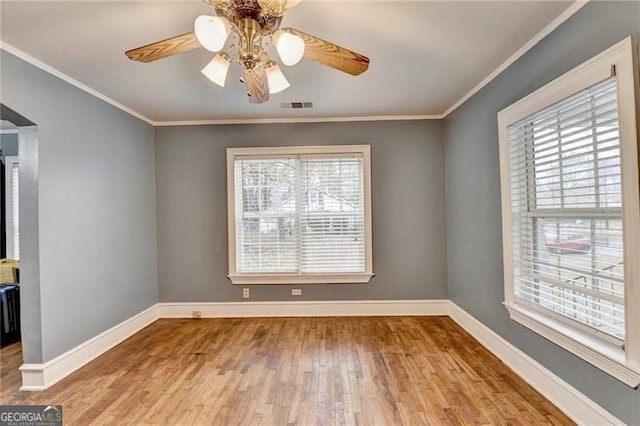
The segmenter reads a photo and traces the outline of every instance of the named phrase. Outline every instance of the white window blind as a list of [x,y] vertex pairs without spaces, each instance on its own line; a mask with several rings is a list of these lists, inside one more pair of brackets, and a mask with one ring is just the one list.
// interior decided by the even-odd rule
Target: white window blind
[[611,77],[577,93],[513,124],[508,127],[510,165],[514,282],[515,303],[543,312],[614,343],[622,344],[625,339],[625,303],[620,148],[616,78]]
[[365,272],[363,161],[362,155],[299,158],[300,183],[298,187],[298,198],[301,198],[299,217],[300,229],[300,272],[308,273]]
[[632,387],[640,386],[640,197],[637,104],[640,89],[637,78],[637,39],[633,36],[623,40],[504,109],[498,113],[502,202],[505,305],[512,319]]
[[278,273],[293,274],[319,274],[366,273],[364,159],[360,153],[340,153],[335,154],[307,154],[279,156],[239,156],[234,158],[235,214],[235,250],[236,274]]
[[8,258],[19,260],[20,258],[19,218],[19,165],[17,156],[7,156],[5,159],[5,198],[6,202],[5,207],[5,215],[6,221],[5,225],[6,237],[6,254]]
[[12,186],[11,197],[12,201],[11,210],[11,214],[13,221],[12,227],[14,232],[8,237],[12,239],[13,249],[13,258],[19,261],[20,257],[19,220],[19,196],[18,163],[14,161],[11,165],[11,176]]
[[275,159],[236,159],[235,166],[236,208],[235,212],[236,234],[236,248],[237,270],[242,273],[253,272],[291,272],[296,270],[297,261],[296,257],[298,233],[298,227],[296,221],[296,201],[295,197],[296,171],[295,160],[286,158]]

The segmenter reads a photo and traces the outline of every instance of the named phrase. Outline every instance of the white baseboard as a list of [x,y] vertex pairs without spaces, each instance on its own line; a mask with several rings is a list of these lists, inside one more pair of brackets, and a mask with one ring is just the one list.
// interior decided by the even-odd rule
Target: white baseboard
[[75,371],[153,322],[158,318],[158,310],[156,304],[147,309],[66,352],[53,359],[42,364],[23,364],[20,368],[22,375],[22,391],[37,391],[46,389]]
[[200,311],[202,318],[248,317],[296,317],[329,316],[425,316],[448,315],[449,300],[372,300],[358,301],[310,301],[236,302],[208,303],[158,303],[159,318],[191,318],[194,311]]
[[618,425],[625,424],[559,377],[504,339],[454,303],[450,301],[449,316],[464,329],[533,387],[579,425],[603,425],[608,424]]

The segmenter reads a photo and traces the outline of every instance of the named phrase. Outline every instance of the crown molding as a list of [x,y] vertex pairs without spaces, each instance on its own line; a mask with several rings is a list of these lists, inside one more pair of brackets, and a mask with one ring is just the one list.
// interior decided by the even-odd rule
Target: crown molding
[[450,107],[442,114],[442,118],[445,118],[488,84],[507,68],[563,23],[589,2],[591,0],[576,0],[573,4],[530,40],[490,74]]
[[445,117],[441,114],[435,115],[416,115],[394,116],[365,116],[343,117],[319,117],[297,118],[276,118],[254,119],[236,119],[214,120],[198,120],[176,121],[166,121],[154,122],[154,125],[159,127],[168,126],[186,126],[209,125],[249,124],[267,124],[290,123],[314,123],[337,122],[374,121],[391,121],[414,120],[437,120]]
[[151,119],[118,102],[98,91],[78,81],[47,64],[8,44],[0,39],[0,49],[5,51],[40,69],[66,82],[123,111],[151,125],[156,125]]
[[573,4],[497,68],[444,112],[439,114],[388,116],[321,117],[305,118],[280,118],[246,119],[202,120],[167,121],[155,121],[120,103],[92,88],[80,82],[18,49],[0,40],[0,48],[82,90],[141,120],[155,127],[174,126],[218,125],[239,124],[267,124],[290,123],[319,123],[342,122],[371,121],[431,120],[439,120],[445,118],[488,84],[502,72],[563,23],[591,0],[576,0]]

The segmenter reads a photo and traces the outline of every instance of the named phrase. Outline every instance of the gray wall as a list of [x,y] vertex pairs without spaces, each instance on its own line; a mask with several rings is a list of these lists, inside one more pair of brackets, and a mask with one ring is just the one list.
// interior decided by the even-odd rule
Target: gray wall
[[[41,317],[41,336],[28,336],[23,347],[25,362],[45,362],[149,307],[158,301],[155,208],[154,133],[153,127],[125,113],[6,52],[1,50],[1,71],[2,103],[37,124],[38,148],[21,150],[21,155],[37,155],[36,167],[37,186],[31,194],[35,205],[39,205],[38,229],[21,229],[24,238],[30,239],[37,232],[41,304],[23,296],[23,319],[38,318],[32,312],[39,309]],[[27,332],[38,329],[37,324],[26,324]]]
[[449,296],[456,303],[510,342],[528,354],[623,421],[632,424],[640,423],[640,392],[625,385],[509,319],[506,310],[501,304],[503,299],[502,240],[497,122],[497,112],[632,33],[640,33],[640,2],[590,2],[571,18],[446,119],[443,130],[445,143]]
[[[227,279],[226,147],[250,146],[346,144],[372,144],[373,251],[375,276],[369,284],[303,285],[303,297],[296,296],[295,300],[436,299],[447,298],[446,281],[444,185],[443,151],[440,122],[434,121],[378,122],[162,127],[156,129],[156,148],[159,282],[160,300],[166,302],[240,301],[243,286],[234,286]],[[291,300],[290,289],[297,286],[264,285],[251,287],[251,300]]]

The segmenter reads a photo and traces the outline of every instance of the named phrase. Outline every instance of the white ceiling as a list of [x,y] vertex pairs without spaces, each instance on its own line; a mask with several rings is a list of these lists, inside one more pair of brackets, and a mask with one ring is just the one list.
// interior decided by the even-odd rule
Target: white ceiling
[[[128,60],[123,51],[192,30],[193,19],[200,14],[211,14],[210,7],[199,0],[153,1],[15,1],[1,0],[0,37],[6,49],[13,52],[17,49],[154,122],[352,117],[372,117],[438,116],[444,113],[571,6],[572,1],[322,1],[305,0],[284,16],[282,27],[296,28],[368,56],[371,63],[368,71],[357,78],[305,59],[294,67],[281,67],[291,84],[289,89],[272,96],[268,103],[257,105],[248,102],[244,85],[239,82],[240,65],[233,65],[224,89],[208,81],[199,71],[213,56],[203,48],[151,63],[139,63]],[[281,109],[280,102],[313,101],[314,109]]]

